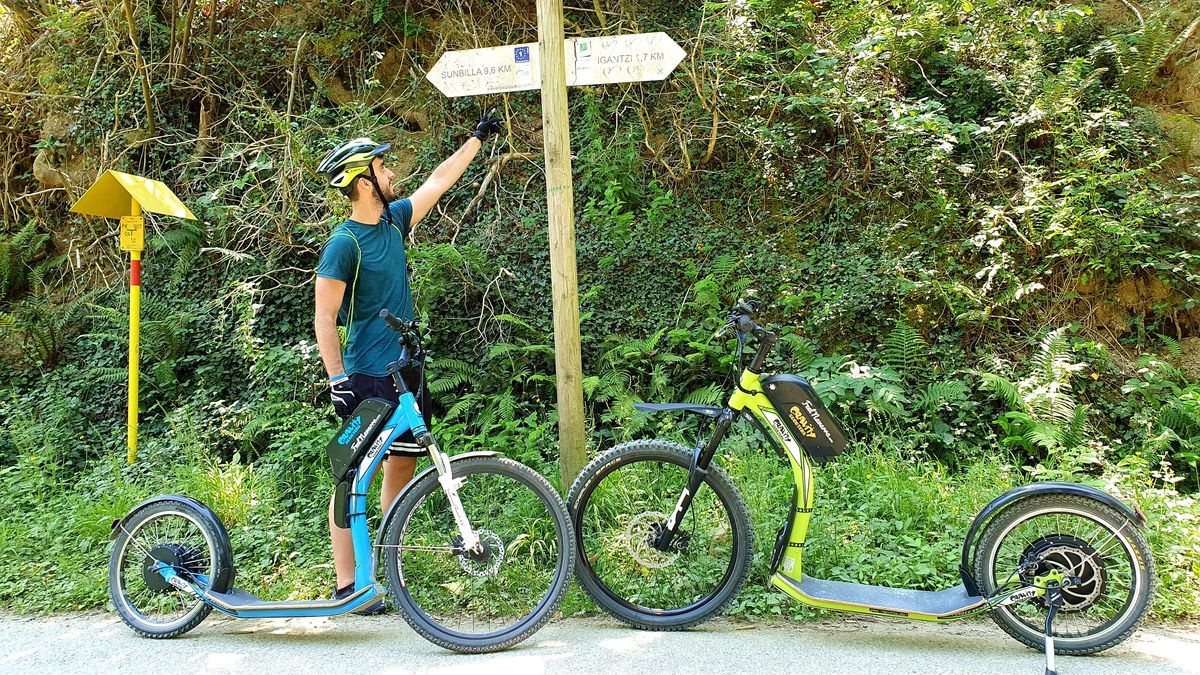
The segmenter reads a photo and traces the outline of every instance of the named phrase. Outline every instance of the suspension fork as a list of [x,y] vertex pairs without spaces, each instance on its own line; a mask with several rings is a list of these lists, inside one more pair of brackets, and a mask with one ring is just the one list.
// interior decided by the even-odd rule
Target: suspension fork
[[687,485],[682,492],[674,510],[652,544],[654,548],[660,551],[669,551],[672,543],[687,512],[691,505],[695,495],[708,473],[708,468],[719,446],[735,418],[734,410],[726,406],[715,420],[715,426],[713,434],[706,445],[702,446],[698,444],[694,450],[692,461],[689,469]]
[[454,478],[451,463],[448,455],[439,450],[431,434],[427,431],[416,436],[417,443],[426,449],[438,474],[438,480],[448,500],[454,520],[462,538],[464,549],[479,554],[481,547],[480,539],[473,529],[462,505],[458,492],[464,481],[462,478]]

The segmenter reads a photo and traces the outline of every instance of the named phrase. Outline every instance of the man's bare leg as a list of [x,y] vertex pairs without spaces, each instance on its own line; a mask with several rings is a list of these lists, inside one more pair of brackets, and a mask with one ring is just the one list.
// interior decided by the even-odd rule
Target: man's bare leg
[[[336,577],[336,587],[340,589],[353,585],[355,578],[355,560],[351,529],[336,527],[334,520],[334,500],[332,495],[329,507],[329,519]],[[415,470],[416,458],[410,457],[388,456],[383,463],[383,480],[381,488],[381,505],[384,514],[407,483],[411,480]]]
[[336,577],[336,588],[340,589],[354,584],[355,577],[354,573],[355,561],[351,532],[350,528],[340,528],[335,524],[334,515],[334,496],[331,495],[329,510],[329,520]]
[[381,488],[381,513],[385,514],[401,491],[413,477],[417,458],[404,456],[388,456],[383,463],[383,480]]

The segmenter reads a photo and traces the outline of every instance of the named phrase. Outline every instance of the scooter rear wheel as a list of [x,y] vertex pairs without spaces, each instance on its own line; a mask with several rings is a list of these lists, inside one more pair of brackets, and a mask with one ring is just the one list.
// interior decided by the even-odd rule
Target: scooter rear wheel
[[[975,576],[984,594],[989,595],[1008,582],[1037,586],[1039,580],[1073,577],[1075,582],[1062,591],[1062,602],[1053,623],[1055,653],[1071,655],[1088,655],[1111,648],[1132,634],[1148,610],[1156,585],[1152,553],[1137,524],[1121,513],[1095,500],[1072,495],[1048,494],[1028,498],[999,513],[985,529],[975,550]],[[1005,631],[1024,644],[1040,650],[1045,648],[1045,622],[1049,608],[1044,596],[992,609],[993,620]]]
[[168,565],[181,577],[203,588],[223,592],[227,590],[232,559],[229,542],[210,516],[185,501],[166,499],[149,503],[126,518],[114,542],[108,570],[108,588],[113,607],[125,623],[137,633],[147,638],[172,638],[187,632],[200,623],[211,611],[211,606],[189,592],[172,587],[155,568],[160,564]]

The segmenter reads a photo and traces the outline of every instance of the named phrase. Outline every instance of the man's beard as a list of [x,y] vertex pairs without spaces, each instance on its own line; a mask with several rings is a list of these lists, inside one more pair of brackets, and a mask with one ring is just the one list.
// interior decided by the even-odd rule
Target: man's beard
[[397,199],[393,188],[390,184],[387,186],[378,186],[378,190],[373,191],[374,196],[378,199],[382,197],[384,207]]

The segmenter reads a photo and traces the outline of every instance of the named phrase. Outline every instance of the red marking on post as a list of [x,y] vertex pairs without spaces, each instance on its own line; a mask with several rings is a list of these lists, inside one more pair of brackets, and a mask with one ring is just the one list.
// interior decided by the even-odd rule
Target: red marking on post
[[140,286],[141,260],[131,260],[131,267],[130,282],[131,286]]

